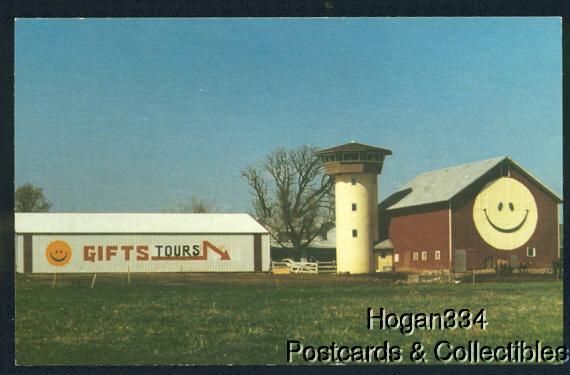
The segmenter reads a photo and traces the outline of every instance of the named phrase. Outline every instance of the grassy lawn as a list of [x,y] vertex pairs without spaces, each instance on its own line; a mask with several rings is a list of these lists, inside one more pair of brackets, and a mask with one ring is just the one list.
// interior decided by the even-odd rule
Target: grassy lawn
[[[16,277],[16,361],[20,365],[76,364],[285,364],[287,339],[299,340],[307,345],[330,345],[333,341],[341,345],[379,345],[385,340],[402,347],[406,362],[412,342],[419,341],[430,349],[438,341],[446,339],[455,344],[466,344],[470,340],[478,340],[484,345],[504,345],[513,340],[541,341],[554,347],[562,344],[562,285],[561,281],[491,282],[478,284],[436,285],[403,285],[372,277],[263,275],[201,275],[193,274],[145,275],[133,275],[130,287],[120,275],[98,275],[94,289],[89,289],[90,275],[59,275],[55,288],[51,288],[52,276],[46,275]],[[421,330],[408,337],[397,331],[366,330],[367,307],[382,307],[392,312],[441,312],[449,308],[487,309],[488,329],[430,331]],[[304,364],[298,356],[293,363]]]

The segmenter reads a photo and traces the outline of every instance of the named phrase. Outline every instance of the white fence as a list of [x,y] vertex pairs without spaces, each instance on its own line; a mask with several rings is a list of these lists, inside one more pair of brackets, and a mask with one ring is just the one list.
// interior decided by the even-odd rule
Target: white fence
[[337,269],[336,262],[334,261],[330,261],[332,262],[318,262],[318,273],[324,274],[329,273],[336,273]]
[[272,273],[277,274],[311,274],[336,273],[336,262],[300,262],[294,261],[290,259],[285,259],[281,262],[271,261],[271,267]]

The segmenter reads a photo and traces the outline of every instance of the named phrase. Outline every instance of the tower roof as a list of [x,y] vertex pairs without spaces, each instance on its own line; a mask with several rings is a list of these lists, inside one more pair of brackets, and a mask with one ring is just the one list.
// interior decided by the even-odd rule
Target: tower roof
[[335,153],[342,152],[372,152],[381,153],[385,155],[391,155],[392,151],[387,149],[375,147],[355,142],[350,142],[348,143],[320,150],[315,153],[318,156]]

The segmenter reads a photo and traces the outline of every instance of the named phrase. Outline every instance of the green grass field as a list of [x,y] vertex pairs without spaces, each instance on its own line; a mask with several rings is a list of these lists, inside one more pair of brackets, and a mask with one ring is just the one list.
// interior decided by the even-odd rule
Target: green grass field
[[[47,365],[76,364],[80,365],[197,364],[286,364],[287,339],[299,340],[307,345],[330,345],[333,341],[341,345],[378,345],[387,339],[391,344],[403,347],[405,363],[412,343],[420,340],[428,349],[440,340],[447,339],[454,344],[465,344],[470,340],[477,340],[486,346],[504,345],[513,340],[541,341],[545,344],[557,346],[562,344],[562,282],[551,280],[515,282],[445,285],[400,285],[375,277],[265,275],[241,274],[224,275],[202,274],[133,275],[130,287],[120,275],[98,275],[95,287],[90,289],[90,275],[59,275],[55,288],[51,288],[52,275],[16,276],[16,362],[21,365]],[[417,331],[411,336],[404,336],[398,331],[367,330],[367,307],[382,308],[395,312],[441,312],[449,308],[487,309],[487,329],[432,331]],[[430,363],[434,363],[431,352],[426,355]],[[296,356],[294,364],[306,364]]]

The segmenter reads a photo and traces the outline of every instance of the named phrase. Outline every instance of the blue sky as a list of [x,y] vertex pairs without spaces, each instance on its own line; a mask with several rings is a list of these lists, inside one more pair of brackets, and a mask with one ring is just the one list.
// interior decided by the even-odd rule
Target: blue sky
[[262,160],[267,153],[279,147],[291,148],[306,144],[329,147],[352,140],[392,150],[379,181],[381,200],[420,172],[507,154],[558,193],[562,194],[562,91],[561,20],[557,18],[436,18],[310,19],[24,19],[16,20],[15,97],[15,186],[29,182],[43,187],[54,212],[136,212],[159,211],[198,196],[214,204],[219,211],[240,212],[251,210],[248,186],[239,174],[241,169]]

